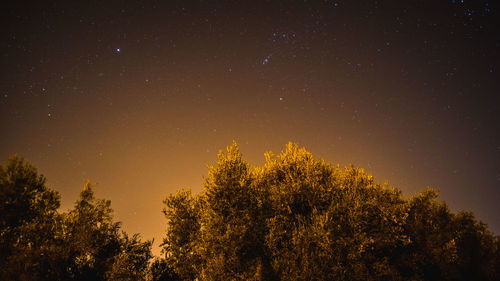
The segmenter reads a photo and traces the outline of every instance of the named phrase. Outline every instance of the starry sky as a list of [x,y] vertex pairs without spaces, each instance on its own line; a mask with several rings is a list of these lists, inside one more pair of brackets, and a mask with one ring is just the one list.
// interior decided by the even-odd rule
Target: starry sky
[[71,208],[87,178],[95,183],[97,196],[111,200],[116,219],[122,221],[125,231],[141,233],[144,239],[155,238],[155,248],[161,241],[167,224],[161,212],[163,198],[178,189],[189,187],[198,193],[208,165],[216,162],[216,152],[236,140],[245,158],[253,165],[263,164],[265,151],[279,152],[288,141],[298,142],[317,156],[333,164],[361,166],[381,183],[386,180],[409,196],[429,186],[440,190],[440,199],[448,202],[451,209],[472,211],[496,233],[500,235],[500,138],[499,131],[500,57],[500,30],[498,10],[487,1],[457,0],[361,1],[61,1],[48,1],[9,3],[0,13],[2,23],[0,49],[0,155],[2,162],[15,152],[30,161],[47,177],[49,186],[62,193],[62,211]]

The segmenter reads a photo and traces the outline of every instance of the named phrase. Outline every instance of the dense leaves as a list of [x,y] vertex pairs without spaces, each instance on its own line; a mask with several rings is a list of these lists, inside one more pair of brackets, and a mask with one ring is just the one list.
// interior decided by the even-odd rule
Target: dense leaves
[[217,164],[210,166],[201,194],[193,195],[190,190],[181,190],[164,200],[168,228],[162,244],[164,256],[151,261],[151,241],[142,242],[137,234],[130,236],[121,230],[120,223],[114,221],[110,201],[95,198],[92,185],[87,182],[73,208],[63,213],[59,213],[60,195],[46,186],[45,180],[32,165],[17,156],[11,157],[5,165],[0,166],[0,280],[149,280],[153,281],[194,280],[500,280],[500,238],[489,232],[486,225],[476,220],[471,212],[452,213],[444,202],[437,201],[437,191],[426,189],[411,198],[404,198],[399,190],[386,184],[379,184],[361,169],[351,166],[343,168],[331,165],[315,158],[303,148],[291,143],[278,155],[265,153],[266,163],[260,167],[253,167],[244,160],[237,145],[233,143],[225,153],[219,152]]
[[266,153],[266,163],[261,167],[251,167],[242,157],[237,145],[233,143],[225,153],[219,152],[217,165],[210,167],[202,192],[194,196],[186,189],[166,198],[164,211],[169,225],[163,247],[167,263],[183,280],[499,280],[499,238],[488,231],[486,225],[476,221],[471,213],[452,214],[445,203],[437,201],[437,192],[428,188],[410,199],[403,198],[400,191],[386,184],[378,184],[361,169],[352,166],[341,168],[316,159],[306,150],[290,142],[281,154]]
[[34,167],[20,158],[15,156],[10,158],[5,166],[0,166],[0,280],[145,280],[148,273],[148,263],[151,256],[151,242],[141,242],[136,234],[130,238],[126,233],[120,232],[120,224],[113,221],[112,210],[109,201],[96,199],[90,183],[86,183],[73,209],[65,213],[57,212],[60,202],[59,194],[45,186],[45,177],[39,175]]
[[56,271],[54,261],[51,257],[58,255],[61,244],[57,235],[54,235],[62,230],[61,219],[57,212],[60,202],[59,194],[45,187],[45,178],[37,173],[36,169],[21,158],[14,156],[9,159],[5,166],[0,164],[0,280],[45,280]]

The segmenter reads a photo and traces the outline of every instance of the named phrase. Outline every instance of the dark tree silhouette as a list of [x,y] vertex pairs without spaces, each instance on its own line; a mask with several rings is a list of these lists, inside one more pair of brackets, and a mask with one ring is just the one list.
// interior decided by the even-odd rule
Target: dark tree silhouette
[[153,281],[178,281],[182,280],[174,271],[172,267],[168,265],[165,259],[156,259],[151,263],[150,270],[150,280]]
[[57,213],[60,202],[60,198],[58,193],[46,187],[44,177],[38,174],[34,167],[19,157],[13,156],[8,160],[6,165],[0,167],[0,280],[145,280],[148,275],[148,263],[151,257],[151,241],[141,242],[137,234],[131,237],[120,231],[120,224],[113,221],[112,210],[109,201],[95,199],[90,182],[86,183],[73,209],[65,213]]

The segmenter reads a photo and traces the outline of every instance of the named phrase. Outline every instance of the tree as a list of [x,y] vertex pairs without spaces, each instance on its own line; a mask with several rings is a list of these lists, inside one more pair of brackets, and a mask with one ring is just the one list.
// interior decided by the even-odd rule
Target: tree
[[210,167],[202,193],[193,196],[188,189],[166,198],[164,212],[169,223],[163,246],[166,260],[183,280],[199,280],[498,280],[499,256],[499,238],[488,231],[486,225],[476,221],[471,213],[452,214],[445,203],[436,201],[437,193],[429,188],[409,199],[403,198],[401,191],[386,184],[379,184],[361,169],[351,166],[341,168],[314,158],[311,153],[290,142],[281,154],[266,153],[266,163],[261,167],[253,167],[243,160],[237,145],[233,143],[225,153],[219,152],[217,164]]
[[200,277],[203,280],[227,280],[231,279],[246,280],[259,280],[268,278],[266,268],[268,260],[265,256],[266,249],[265,244],[265,219],[260,191],[254,184],[256,175],[252,174],[252,170],[249,164],[243,160],[237,144],[233,144],[227,148],[227,153],[219,152],[217,165],[209,167],[208,176],[205,180],[202,199],[201,232],[201,252],[204,262]]
[[148,267],[151,256],[151,241],[141,242],[138,235],[129,236],[124,232],[120,232],[120,222],[114,222],[109,200],[96,200],[90,182],[86,183],[73,209],[65,213],[57,212],[61,199],[58,193],[46,187],[44,177],[38,174],[34,167],[19,157],[14,156],[8,159],[6,166],[0,166],[0,280],[145,280],[148,274]]
[[67,262],[64,266],[67,280],[136,280],[145,279],[147,273],[148,263],[151,256],[151,241],[141,242],[138,235],[134,235],[130,238],[126,233],[120,231],[120,223],[113,221],[113,212],[110,200],[99,200],[95,198],[91,184],[87,181],[73,209],[63,215],[64,221],[64,241],[69,246],[65,248],[64,255]]
[[150,268],[150,276],[148,280],[153,281],[179,281],[181,280],[179,276],[174,272],[173,267],[169,266],[169,265],[165,259],[157,258],[151,263]]
[[446,204],[436,200],[438,195],[436,191],[427,189],[406,201],[408,216],[404,226],[410,242],[405,247],[401,249],[399,259],[397,263],[404,277],[412,276],[421,280],[498,280],[500,264],[498,258],[500,252],[498,245],[499,238],[488,231],[485,224],[477,222],[472,213],[463,212],[452,214]]
[[163,244],[166,258],[180,277],[186,280],[222,280],[237,279],[241,280],[264,279],[268,278],[266,269],[270,269],[269,260],[266,256],[265,235],[265,217],[263,213],[263,203],[260,199],[259,189],[253,185],[253,177],[250,166],[242,160],[238,145],[234,144],[227,149],[227,154],[219,152],[217,165],[209,167],[209,174],[204,183],[205,188],[202,196],[192,197],[191,192],[186,190],[177,193],[168,197],[164,202],[166,206],[164,212],[169,222],[168,232]]
[[141,242],[138,234],[133,235],[131,238],[124,232],[121,238],[119,255],[115,256],[113,264],[110,270],[106,274],[106,280],[121,281],[145,280],[149,273],[149,269],[148,265],[149,261],[152,257],[151,252],[151,248],[152,242],[149,241],[145,242]]
[[58,193],[46,187],[44,177],[38,174],[37,169],[19,156],[11,156],[5,165],[0,165],[0,278],[4,280],[47,280],[47,277],[54,274],[56,265],[50,257],[57,256],[60,242],[56,234],[61,227],[61,221],[56,209],[60,206],[60,197]]
[[199,243],[201,227],[200,217],[201,213],[200,209],[201,207],[199,198],[192,198],[190,190],[182,190],[170,196],[163,201],[166,206],[163,211],[169,221],[168,226],[169,226],[167,234],[162,244],[164,253],[166,254],[166,262],[174,268],[176,274],[183,280],[195,280],[202,267],[202,259],[199,252],[202,249],[198,247]]

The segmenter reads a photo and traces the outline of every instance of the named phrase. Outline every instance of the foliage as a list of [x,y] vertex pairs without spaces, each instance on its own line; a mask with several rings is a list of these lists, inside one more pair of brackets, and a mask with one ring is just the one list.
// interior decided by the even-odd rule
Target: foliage
[[0,165],[0,280],[142,280],[155,281],[200,280],[500,280],[500,238],[489,232],[486,225],[478,221],[468,212],[452,213],[445,203],[437,201],[437,191],[427,189],[406,200],[399,190],[386,184],[379,184],[361,169],[351,166],[343,168],[331,165],[313,157],[311,153],[291,142],[279,155],[265,153],[266,163],[260,167],[253,167],[244,160],[237,145],[233,143],[225,153],[219,152],[217,163],[209,168],[202,193],[194,195],[188,190],[182,190],[165,198],[163,211],[168,221],[168,229],[162,244],[164,257],[151,262],[151,241],[142,242],[137,234],[130,236],[121,230],[120,223],[114,221],[110,201],[95,198],[92,184],[86,183],[72,209],[63,213],[58,212],[60,195],[46,186],[45,179],[33,166],[17,156],[11,157],[5,165]]
[[144,279],[147,273],[148,262],[151,257],[151,241],[141,242],[137,234],[130,238],[126,233],[120,233],[120,223],[114,222],[109,200],[96,200],[91,185],[87,181],[73,209],[63,215],[64,227],[64,239],[71,247],[62,250],[66,260],[70,262],[65,265],[69,280],[137,280]]
[[54,273],[54,262],[50,257],[58,254],[60,242],[55,233],[61,229],[61,220],[57,213],[60,202],[59,194],[45,186],[45,178],[37,173],[37,169],[18,156],[10,157],[5,166],[0,164],[0,280],[43,280]]
[[476,221],[471,213],[452,214],[445,203],[437,201],[437,192],[428,188],[412,198],[405,199],[399,190],[386,184],[380,185],[361,169],[351,166],[344,168],[330,165],[313,157],[311,153],[293,143],[288,144],[281,154],[266,153],[266,163],[261,167],[251,167],[242,157],[237,145],[233,143],[225,153],[219,152],[217,164],[210,167],[202,193],[193,196],[189,190],[183,190],[166,198],[164,213],[168,221],[167,233],[163,245],[165,260],[183,280],[499,280],[499,238],[488,231],[486,225]]
[[131,237],[120,231],[120,224],[114,221],[109,201],[96,199],[90,183],[86,183],[73,209],[65,213],[56,212],[60,202],[59,194],[45,186],[45,177],[38,174],[35,168],[21,158],[15,156],[10,158],[5,166],[0,166],[0,209],[2,213],[0,217],[0,280],[145,280],[148,273],[148,263],[151,256],[151,241],[141,242],[137,234]]
[[130,238],[124,232],[122,239],[121,237],[119,254],[114,257],[114,261],[111,270],[107,271],[106,276],[106,280],[119,280],[123,281],[130,280],[145,280],[149,273],[148,261],[152,258],[151,249],[152,242],[149,241],[145,242],[141,242],[137,233]]
[[151,263],[150,270],[150,276],[148,280],[153,281],[177,281],[181,280],[179,276],[174,272],[173,268],[169,265],[165,259],[161,259],[157,258]]

